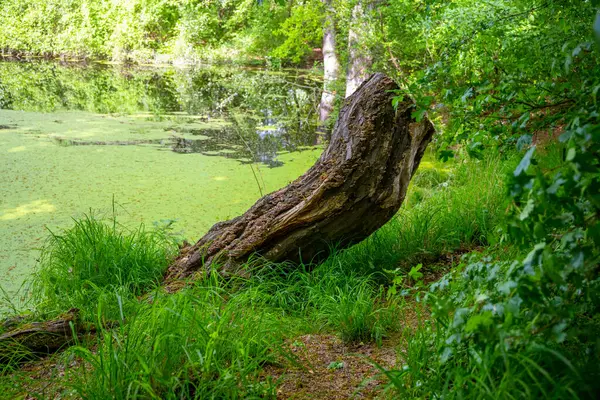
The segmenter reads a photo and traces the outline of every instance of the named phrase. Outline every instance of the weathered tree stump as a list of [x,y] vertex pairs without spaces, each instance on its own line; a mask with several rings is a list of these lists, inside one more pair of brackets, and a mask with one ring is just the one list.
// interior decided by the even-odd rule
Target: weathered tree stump
[[255,253],[273,262],[291,261],[308,263],[321,261],[328,256],[331,246],[346,247],[363,240],[394,216],[402,204],[411,178],[417,168],[434,131],[433,125],[426,118],[417,123],[411,116],[415,104],[407,97],[394,109],[392,100],[398,87],[391,79],[382,74],[376,74],[364,82],[353,95],[346,100],[335,125],[329,145],[315,165],[302,176],[284,188],[261,198],[244,214],[234,219],[216,224],[195,245],[185,247],[167,272],[167,281],[189,276],[195,272],[216,269],[223,274],[242,274],[241,266]]

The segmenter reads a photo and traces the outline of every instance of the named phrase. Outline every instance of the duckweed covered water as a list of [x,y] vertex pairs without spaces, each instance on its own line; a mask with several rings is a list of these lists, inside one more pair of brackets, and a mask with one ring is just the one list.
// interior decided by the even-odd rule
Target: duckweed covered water
[[314,114],[318,100],[318,84],[304,71],[276,73],[238,69],[206,67],[195,70],[161,69],[129,69],[121,67],[76,67],[45,63],[0,62],[0,284],[12,294],[30,274],[49,229],[69,226],[72,219],[92,209],[111,213],[114,198],[120,222],[130,225],[173,219],[184,237],[194,241],[217,222],[239,215],[265,193],[284,186],[307,170],[319,157],[321,148],[315,146]]

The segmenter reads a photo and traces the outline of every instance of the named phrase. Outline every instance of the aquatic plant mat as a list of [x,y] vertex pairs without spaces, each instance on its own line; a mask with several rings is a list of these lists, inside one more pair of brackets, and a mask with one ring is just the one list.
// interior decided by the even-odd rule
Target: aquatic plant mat
[[244,212],[262,195],[283,187],[309,169],[320,156],[323,146],[314,146],[316,136],[312,116],[317,103],[318,82],[305,70],[271,72],[229,67],[173,68],[151,68],[95,65],[86,67],[40,62],[0,62],[0,159],[0,284],[14,299],[20,286],[32,274],[48,231],[65,227],[91,209],[112,216],[114,198],[120,222],[129,226],[146,225],[176,220],[175,229],[188,241],[195,241],[217,222],[229,219]]

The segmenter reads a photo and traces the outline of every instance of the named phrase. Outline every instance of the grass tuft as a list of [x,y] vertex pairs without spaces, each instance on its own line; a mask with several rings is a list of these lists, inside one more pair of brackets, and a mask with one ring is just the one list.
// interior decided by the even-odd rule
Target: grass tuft
[[123,323],[116,329],[103,331],[99,336],[95,352],[81,346],[74,349],[91,367],[77,375],[76,390],[81,397],[99,399],[151,398],[169,399],[242,398],[253,397],[257,398],[274,397],[273,384],[260,382],[257,374],[264,363],[276,363],[279,355],[277,348],[286,329],[278,315],[266,309],[252,306],[251,299],[242,292],[238,295],[228,296],[223,289],[224,284],[218,278],[172,295],[156,292],[151,304],[141,304],[132,312],[124,315]]
[[177,250],[176,242],[169,232],[168,226],[148,231],[142,224],[136,230],[129,230],[117,224],[115,218],[109,221],[98,218],[91,214],[75,221],[73,226],[58,233],[52,232],[42,251],[39,267],[32,281],[32,297],[38,305],[38,310],[45,310],[49,312],[63,312],[71,308],[78,308],[83,311],[96,309],[98,303],[106,293],[116,290],[123,294],[140,295],[159,283],[166,268]]

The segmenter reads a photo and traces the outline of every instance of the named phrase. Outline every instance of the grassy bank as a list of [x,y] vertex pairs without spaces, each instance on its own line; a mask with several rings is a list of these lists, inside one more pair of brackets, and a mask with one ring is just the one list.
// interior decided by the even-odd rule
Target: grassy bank
[[[170,295],[156,287],[162,272],[176,251],[176,242],[167,230],[125,229],[114,222],[89,216],[50,238],[31,289],[33,313],[49,317],[72,307],[80,309],[82,318],[98,327],[98,332],[50,359],[55,374],[43,388],[30,379],[31,371],[7,363],[0,387],[16,396],[29,392],[86,398],[154,398],[169,399],[310,397],[332,395],[344,370],[361,378],[348,393],[366,391],[369,378],[379,384],[369,395],[423,398],[436,394],[451,398],[496,398],[497,394],[527,398],[550,395],[585,397],[594,391],[588,378],[582,378],[581,371],[593,371],[588,364],[569,358],[585,347],[572,345],[555,348],[532,348],[516,355],[503,345],[461,349],[465,354],[448,353],[448,329],[456,326],[461,311],[449,306],[480,290],[509,267],[502,262],[519,252],[499,235],[506,208],[506,175],[515,168],[515,160],[490,157],[483,160],[463,160],[440,170],[424,164],[415,177],[406,204],[395,218],[359,246],[335,253],[320,266],[263,265],[249,278],[224,279],[214,275]],[[369,349],[364,360],[374,360],[370,373],[363,376],[345,354],[324,363],[312,352],[312,340],[324,344],[339,340],[340,345],[359,353]],[[332,392],[325,392],[298,384],[302,374],[319,381],[314,371],[329,376]],[[375,360],[377,345],[396,354],[384,367]],[[472,333],[489,323],[485,320],[470,322]]]

